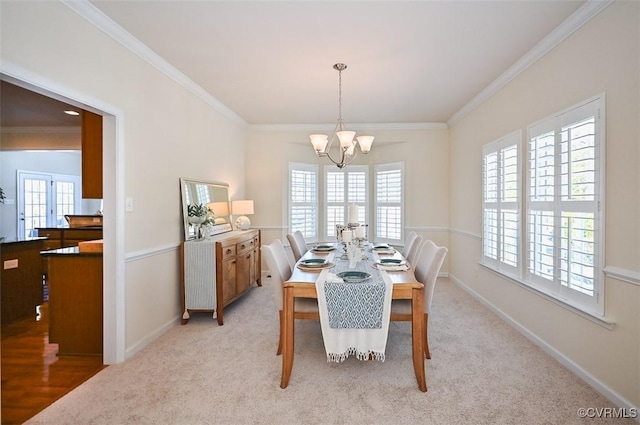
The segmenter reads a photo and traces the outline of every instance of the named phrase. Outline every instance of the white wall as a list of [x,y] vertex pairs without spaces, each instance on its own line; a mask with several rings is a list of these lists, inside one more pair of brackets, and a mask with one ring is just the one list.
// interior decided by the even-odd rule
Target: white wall
[[[639,42],[640,2],[616,1],[487,101],[451,127],[451,218],[450,277],[468,288],[564,363],[620,404],[640,406],[640,253],[640,150],[640,91]],[[616,323],[612,331],[607,329],[477,266],[480,257],[481,211],[481,146],[519,128],[525,132],[527,125],[602,92],[606,93],[606,269],[615,267],[629,278],[621,280],[608,275],[605,282],[605,315]]]
[[3,189],[8,200],[12,200],[13,204],[8,203],[0,204],[0,237],[4,237],[10,240],[15,239],[17,235],[17,210],[18,204],[17,193],[17,170],[26,171],[81,176],[81,158],[79,152],[41,152],[11,151],[9,152],[0,152],[0,185]]
[[[104,160],[105,194],[105,273],[105,315],[109,322],[104,328],[116,339],[105,341],[105,350],[116,350],[115,354],[109,352],[108,358],[122,360],[122,352],[134,353],[179,318],[179,263],[178,246],[183,237],[179,184],[179,177],[230,183],[232,195],[242,196],[244,189],[244,160],[246,129],[241,121],[228,118],[94,26],[62,3],[46,2],[1,2],[2,72],[59,94],[90,109],[106,110]],[[132,213],[124,213],[124,197],[132,197],[134,208]]]
[[[406,199],[405,228],[406,232],[413,230],[440,245],[448,246],[449,208],[448,165],[449,161],[448,130],[444,125],[425,125],[423,129],[380,129],[368,132],[376,137],[371,152],[367,155],[359,155],[353,164],[370,164],[403,161],[405,165],[405,191]],[[309,134],[319,130],[311,128],[307,130],[258,129],[252,128],[249,133],[247,153],[247,198],[254,199],[255,213],[251,218],[253,226],[262,228],[263,243],[269,243],[274,239],[282,239],[286,246],[287,220],[288,166],[289,162],[313,163],[322,166],[330,164],[330,160],[317,158],[309,141]],[[448,269],[445,263],[443,271]]]

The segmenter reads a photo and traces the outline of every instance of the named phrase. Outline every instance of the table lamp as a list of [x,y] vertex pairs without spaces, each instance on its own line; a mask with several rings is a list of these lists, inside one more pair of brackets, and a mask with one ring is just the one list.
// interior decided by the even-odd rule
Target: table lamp
[[245,230],[249,229],[251,223],[249,219],[246,215],[254,214],[254,207],[253,200],[237,200],[232,202],[232,214],[236,215],[237,214],[241,215],[236,219],[236,230]]

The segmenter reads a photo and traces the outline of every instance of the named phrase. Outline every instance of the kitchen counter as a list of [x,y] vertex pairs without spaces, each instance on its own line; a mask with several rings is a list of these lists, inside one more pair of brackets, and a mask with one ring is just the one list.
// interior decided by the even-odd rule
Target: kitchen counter
[[74,247],[69,247],[50,250],[41,251],[41,255],[45,257],[62,256],[79,256],[77,257],[84,256],[102,256],[103,252],[81,252],[79,246],[72,246]]
[[0,276],[0,298],[1,322],[5,324],[36,316],[36,307],[44,302],[43,281],[43,259],[40,255],[40,251],[48,248],[46,238],[35,238],[12,239],[0,241],[2,268]]
[[47,265],[47,280],[49,287],[49,312],[50,316],[49,331],[49,341],[59,345],[58,355],[92,355],[101,356],[103,351],[103,327],[102,323],[103,315],[103,260],[101,252],[80,252],[80,248],[76,246],[44,251],[40,253]]

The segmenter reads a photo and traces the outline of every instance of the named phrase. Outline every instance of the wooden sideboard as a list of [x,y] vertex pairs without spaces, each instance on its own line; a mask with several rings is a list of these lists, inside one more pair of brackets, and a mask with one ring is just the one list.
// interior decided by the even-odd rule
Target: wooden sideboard
[[236,300],[248,291],[254,283],[261,287],[261,261],[260,252],[261,238],[260,231],[255,229],[244,231],[234,231],[214,236],[209,239],[183,242],[181,246],[182,271],[181,276],[182,324],[186,324],[192,312],[212,312],[217,319],[219,325],[223,325],[223,319],[224,307]]

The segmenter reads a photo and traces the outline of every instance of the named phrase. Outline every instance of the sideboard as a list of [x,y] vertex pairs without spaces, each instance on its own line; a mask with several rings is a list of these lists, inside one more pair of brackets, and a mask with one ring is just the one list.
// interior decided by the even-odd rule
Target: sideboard
[[261,237],[260,232],[257,228],[244,231],[234,231],[213,236],[209,239],[185,241],[181,245],[181,257],[182,269],[181,278],[182,324],[186,324],[190,318],[190,314],[194,312],[212,312],[219,325],[223,325],[224,319],[223,315],[225,307],[245,294],[254,283],[261,287],[261,260],[260,253]]

